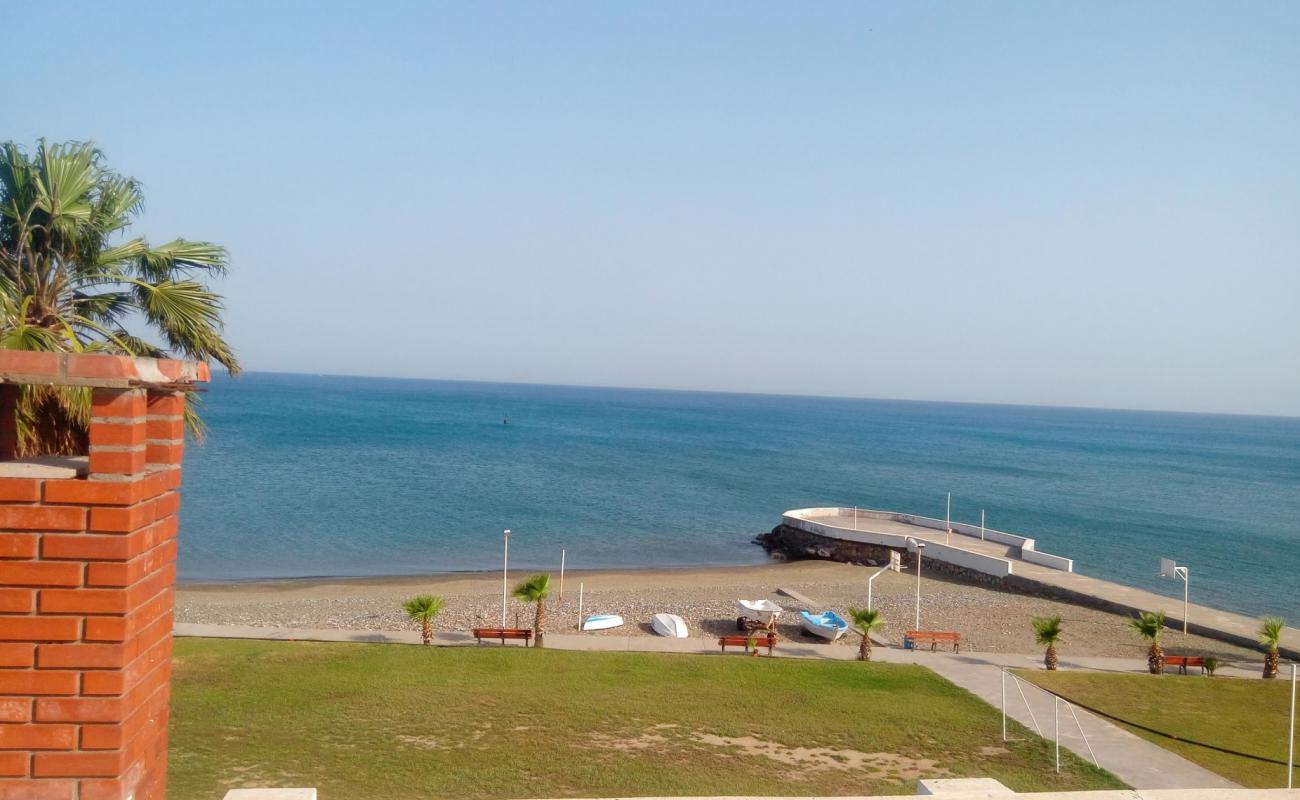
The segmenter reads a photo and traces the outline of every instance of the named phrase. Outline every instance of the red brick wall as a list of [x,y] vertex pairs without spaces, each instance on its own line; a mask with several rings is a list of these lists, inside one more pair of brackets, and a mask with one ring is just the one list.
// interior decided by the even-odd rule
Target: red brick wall
[[56,480],[0,478],[0,800],[125,800],[162,800],[165,784],[176,547],[184,400],[180,393],[98,388],[93,390],[89,478]]

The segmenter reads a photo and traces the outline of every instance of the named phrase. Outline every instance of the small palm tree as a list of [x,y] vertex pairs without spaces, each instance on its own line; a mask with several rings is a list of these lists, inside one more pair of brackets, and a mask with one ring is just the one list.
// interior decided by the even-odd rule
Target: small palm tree
[[1055,647],[1062,642],[1062,622],[1060,616],[1050,617],[1033,618],[1032,623],[1035,633],[1036,642],[1041,646],[1046,646],[1045,663],[1046,670],[1056,671],[1060,661]]
[[1148,658],[1148,666],[1151,674],[1159,675],[1163,673],[1164,663],[1164,655],[1160,643],[1160,636],[1165,623],[1165,614],[1162,610],[1154,613],[1148,612],[1142,612],[1138,617],[1129,619],[1129,626],[1140,635],[1151,642]]
[[534,603],[536,607],[535,612],[534,632],[535,646],[540,648],[544,646],[545,601],[549,594],[551,586],[549,574],[541,573],[532,576],[514,588],[513,596],[518,600]]
[[425,645],[431,645],[433,639],[432,620],[445,609],[446,601],[442,596],[420,595],[404,602],[401,606],[409,618],[420,623],[422,639]]
[[862,640],[859,651],[858,660],[863,661],[870,661],[871,647],[870,636],[871,632],[883,626],[884,621],[879,611],[860,608],[849,608],[850,619],[862,634]]
[[1277,674],[1280,656],[1279,651],[1280,642],[1285,623],[1284,619],[1277,617],[1271,617],[1261,620],[1261,626],[1258,633],[1258,640],[1266,649],[1263,678],[1275,678]]

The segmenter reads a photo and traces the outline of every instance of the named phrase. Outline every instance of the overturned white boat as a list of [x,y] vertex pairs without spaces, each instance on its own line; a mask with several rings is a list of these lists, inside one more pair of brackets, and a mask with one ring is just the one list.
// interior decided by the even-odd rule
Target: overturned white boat
[[590,615],[584,622],[581,629],[584,631],[592,631],[609,629],[618,627],[624,625],[624,620],[620,615],[610,614]]
[[687,638],[689,634],[687,625],[684,619],[679,615],[667,613],[658,613],[652,616],[651,627],[656,634],[670,638]]
[[800,611],[800,620],[802,629],[807,632],[830,641],[835,641],[846,633],[849,627],[848,623],[832,611],[828,610],[819,614],[813,614],[807,611]]
[[741,599],[736,601],[741,618],[757,621],[766,625],[775,621],[783,610],[781,606],[768,599],[754,600],[745,600]]

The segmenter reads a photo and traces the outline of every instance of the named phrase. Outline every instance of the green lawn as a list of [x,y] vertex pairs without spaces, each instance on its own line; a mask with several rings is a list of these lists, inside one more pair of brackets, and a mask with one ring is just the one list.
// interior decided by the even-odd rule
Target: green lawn
[[176,642],[168,797],[210,800],[228,788],[256,785],[318,785],[323,800],[358,798],[499,798],[632,795],[913,793],[916,776],[993,776],[1019,791],[1121,787],[1119,780],[1072,757],[1055,776],[1049,744],[1018,729],[1018,740],[1002,748],[999,712],[925,669],[913,666],[800,661],[785,659],[465,648],[180,639]]
[[[1198,676],[1162,676],[1065,672],[1049,673],[1041,670],[1018,672],[1024,678],[1067,697],[1134,724],[1124,726],[1132,732],[1246,787],[1267,788],[1285,786],[1290,682]],[[1213,750],[1196,743],[1209,745],[1275,760],[1275,764]],[[1142,726],[1178,737],[1174,739],[1135,727]]]

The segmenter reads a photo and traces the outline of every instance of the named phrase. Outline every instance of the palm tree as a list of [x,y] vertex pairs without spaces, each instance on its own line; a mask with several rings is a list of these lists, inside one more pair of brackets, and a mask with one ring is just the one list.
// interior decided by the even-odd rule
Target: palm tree
[[550,589],[550,575],[543,573],[534,575],[514,588],[513,596],[519,600],[536,604],[534,627],[535,647],[544,647],[544,628],[545,614],[544,610],[545,600],[549,595]]
[[1129,619],[1129,626],[1143,637],[1151,642],[1148,658],[1148,666],[1151,674],[1159,675],[1163,673],[1164,663],[1164,656],[1160,643],[1160,636],[1165,623],[1165,614],[1162,610],[1154,613],[1148,612],[1142,612],[1138,617]]
[[[0,348],[35,351],[108,353],[157,357],[173,356],[218,362],[234,374],[239,368],[236,356],[223,337],[222,298],[208,289],[205,277],[225,274],[227,252],[216,244],[178,239],[154,247],[141,237],[128,238],[127,230],[144,206],[140,183],[107,168],[102,153],[90,143],[49,144],[42,139],[31,154],[12,142],[0,144]],[[24,386],[18,398],[19,453],[23,455],[84,452],[89,412],[89,392],[84,388]],[[192,433],[201,434],[202,424],[192,407],[188,417]],[[131,332],[130,327],[145,327],[144,336]]]
[[433,640],[432,621],[447,605],[444,597],[431,595],[420,595],[402,603],[402,607],[410,619],[420,623],[422,639],[425,645],[431,645]]
[[1045,664],[1046,670],[1053,671],[1058,670],[1059,660],[1056,649],[1057,644],[1062,642],[1062,633],[1061,617],[1049,617],[1033,618],[1032,623],[1035,633],[1036,642],[1041,646],[1046,646]]
[[883,626],[884,621],[879,611],[860,608],[849,608],[849,614],[852,621],[862,635],[858,657],[859,661],[870,661],[871,647],[870,636],[871,632]]
[[1266,653],[1263,674],[1263,678],[1275,678],[1277,674],[1280,656],[1279,651],[1280,642],[1285,623],[1284,619],[1275,617],[1261,619],[1261,626],[1258,633],[1259,643],[1266,647]]

